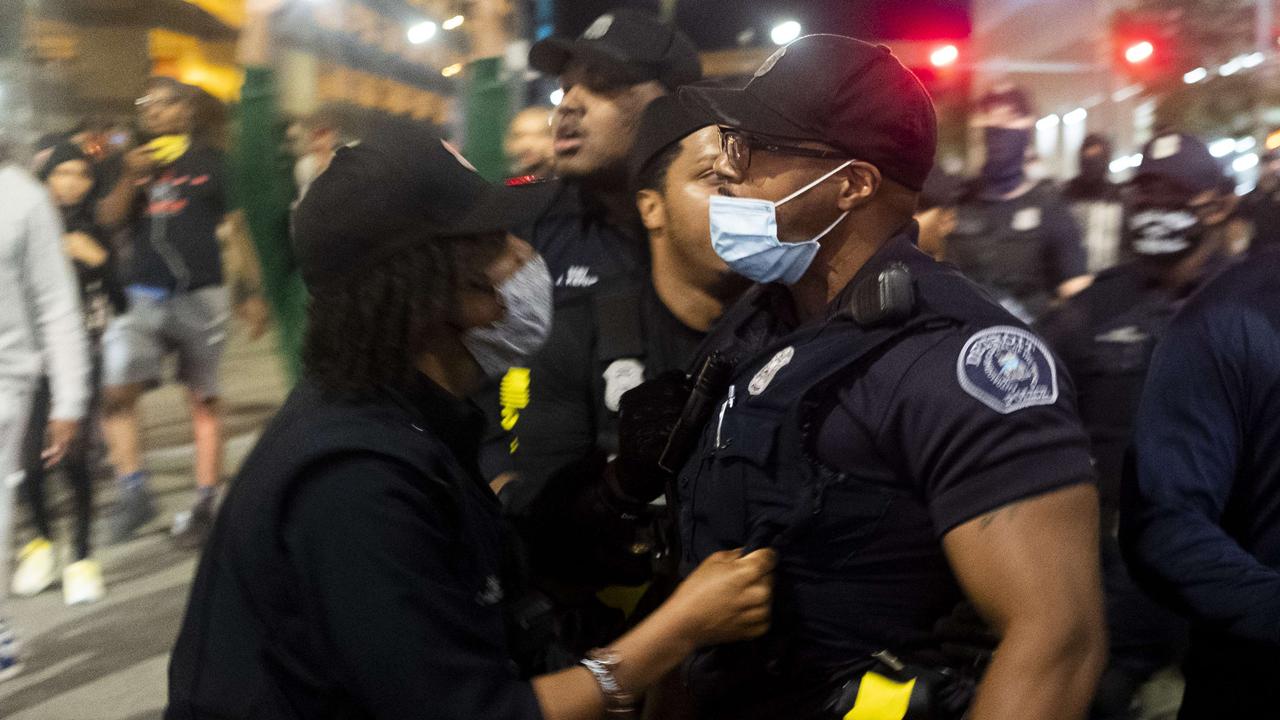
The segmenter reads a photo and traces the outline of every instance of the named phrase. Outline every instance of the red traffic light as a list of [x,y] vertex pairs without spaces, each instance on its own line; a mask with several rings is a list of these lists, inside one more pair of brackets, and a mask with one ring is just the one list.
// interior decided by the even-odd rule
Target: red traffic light
[[959,56],[959,50],[954,44],[949,44],[938,47],[930,53],[930,61],[933,66],[938,68],[949,66],[955,63]]
[[1131,64],[1137,64],[1144,63],[1152,57],[1155,51],[1154,45],[1149,41],[1143,40],[1132,44],[1127,47],[1124,52],[1124,56],[1126,61]]

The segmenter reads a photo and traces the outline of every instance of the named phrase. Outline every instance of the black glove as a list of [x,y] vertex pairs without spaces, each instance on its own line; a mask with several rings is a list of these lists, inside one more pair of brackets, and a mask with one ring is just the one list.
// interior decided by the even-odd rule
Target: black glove
[[659,467],[659,462],[673,428],[679,419],[691,390],[690,380],[681,371],[669,371],[626,392],[620,399],[618,424],[619,442],[619,454],[614,463],[614,482],[626,501],[649,503],[663,493],[670,475]]

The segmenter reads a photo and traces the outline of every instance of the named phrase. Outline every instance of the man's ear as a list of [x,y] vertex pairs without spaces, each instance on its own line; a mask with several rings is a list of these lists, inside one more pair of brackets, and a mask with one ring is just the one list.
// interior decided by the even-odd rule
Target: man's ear
[[654,232],[664,229],[667,221],[664,201],[660,193],[652,189],[642,189],[636,193],[636,206],[644,227],[650,232]]
[[837,204],[840,210],[847,212],[864,204],[877,193],[882,181],[882,177],[879,170],[872,164],[860,161],[855,161],[840,174],[845,179],[840,188]]

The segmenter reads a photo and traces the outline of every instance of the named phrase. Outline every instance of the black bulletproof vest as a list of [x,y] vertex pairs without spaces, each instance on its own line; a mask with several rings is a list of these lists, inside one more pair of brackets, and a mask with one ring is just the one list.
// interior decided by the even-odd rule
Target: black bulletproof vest
[[[823,664],[846,652],[851,659],[887,648],[876,639],[836,638],[824,648],[778,648],[796,637],[819,637],[824,631],[804,625],[813,620],[790,612],[789,599],[808,597],[835,604],[846,559],[888,523],[930,523],[923,501],[906,479],[891,486],[854,477],[818,462],[811,452],[812,433],[821,416],[817,410],[837,387],[846,387],[889,346],[910,335],[949,326],[1021,325],[955,270],[932,261],[907,243],[882,251],[871,263],[904,262],[913,275],[917,302],[914,314],[897,324],[865,328],[841,314],[819,326],[811,324],[764,344],[736,363],[730,390],[702,435],[700,443],[678,477],[682,537],[686,568],[717,549],[774,546],[780,553],[773,638],[750,651],[760,664],[803,665],[806,657]],[[759,317],[730,316],[731,321],[746,326]],[[874,278],[879,269],[859,276]]]
[[[304,380],[291,394],[243,466],[220,511],[192,588],[191,599],[170,665],[170,705],[165,714],[167,720],[201,717],[255,718],[330,717],[363,717],[316,659],[324,657],[315,628],[302,616],[298,582],[285,551],[281,531],[292,496],[307,479],[308,469],[349,454],[375,455],[408,467],[441,496],[442,505],[456,510],[459,572],[481,588],[485,578],[499,575],[503,552],[497,501],[477,484],[408,403],[354,404],[325,402],[314,386]],[[310,705],[305,708],[293,707],[302,699]]]
[[[1034,318],[1047,308],[1053,296],[1055,282],[1049,277],[1047,247],[1044,235],[1046,231],[1042,218],[1049,188],[1042,184],[1017,199],[1001,202],[972,201],[958,205],[955,229],[947,240],[946,257],[973,281],[994,293],[1000,301],[1015,303],[1027,317]],[[1018,217],[1028,218],[1024,224]]]

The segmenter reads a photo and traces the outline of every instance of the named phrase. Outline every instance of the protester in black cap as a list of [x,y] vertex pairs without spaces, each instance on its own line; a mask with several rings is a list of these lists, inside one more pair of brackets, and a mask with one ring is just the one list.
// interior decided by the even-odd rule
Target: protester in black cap
[[1249,248],[1254,251],[1280,247],[1280,150],[1273,149],[1268,151],[1261,157],[1259,177],[1256,187],[1245,196],[1241,204],[1242,216],[1252,224],[1252,237]]
[[1157,137],[1143,149],[1143,162],[1129,190],[1125,242],[1131,261],[1100,273],[1093,284],[1042,319],[1039,327],[1077,383],[1077,397],[1100,481],[1103,563],[1112,654],[1094,709],[1094,718],[1127,718],[1137,689],[1156,672],[1175,661],[1185,644],[1186,624],[1138,590],[1120,558],[1117,536],[1124,457],[1132,439],[1135,419],[1154,348],[1161,342],[1173,314],[1227,263],[1227,221],[1235,205],[1233,193],[1222,191],[1223,172],[1202,142],[1189,135],[1170,133]]
[[1024,322],[1030,322],[1044,312],[1054,300],[1068,297],[1088,285],[1087,259],[1078,228],[1067,207],[1052,184],[1032,179],[1026,172],[1027,155],[1032,139],[1036,120],[1030,100],[1024,92],[1012,86],[999,86],[981,97],[972,123],[982,130],[985,158],[979,178],[958,208],[957,224],[947,243],[946,259],[975,281],[994,293],[1003,306]]
[[559,77],[564,95],[553,116],[554,171],[565,182],[560,195],[546,213],[533,225],[529,241],[545,257],[555,281],[557,298],[608,284],[617,279],[643,277],[648,264],[646,239],[627,186],[627,161],[642,110],[653,99],[702,77],[696,48],[684,34],[648,13],[620,8],[597,18],[578,39],[548,38],[536,43],[530,50],[530,64],[536,70]]
[[504,464],[488,463],[489,473],[508,466],[514,471],[498,481],[509,516],[516,518],[531,546],[554,544],[570,547],[571,553],[534,553],[551,565],[534,567],[541,584],[577,620],[560,625],[576,630],[561,639],[571,648],[589,647],[622,622],[623,608],[610,610],[594,601],[596,591],[607,584],[638,586],[650,579],[652,542],[639,539],[652,519],[642,503],[635,509],[633,521],[617,525],[614,539],[607,540],[565,521],[561,514],[541,512],[549,483],[583,483],[600,476],[606,458],[618,453],[617,423],[620,396],[643,381],[671,371],[683,372],[710,326],[746,286],[713,252],[708,241],[708,200],[721,185],[711,166],[719,154],[719,136],[709,117],[684,110],[674,97],[662,97],[649,104],[641,119],[631,163],[637,206],[648,231],[653,264],[650,276],[561,302],[546,346],[521,367],[512,368],[502,379],[499,406],[490,408],[493,423],[504,431],[490,440],[490,453],[503,456]]
[[[1261,251],[1221,271],[1190,297],[1160,334],[1135,420],[1132,455],[1121,491],[1120,541],[1134,578],[1144,591],[1191,622],[1190,643],[1183,670],[1187,682],[1179,720],[1274,717],[1280,703],[1280,483],[1280,254],[1276,251]],[[1166,254],[1172,264],[1188,265],[1223,242],[1222,218],[1230,214],[1235,195],[1220,181],[1221,171],[1201,144],[1179,134],[1158,136],[1146,149],[1140,173],[1159,178],[1138,192],[1146,207],[1135,207],[1128,222],[1134,248]]]
[[1062,186],[1062,196],[1069,204],[1082,233],[1087,257],[1087,270],[1094,274],[1113,266],[1123,259],[1121,187],[1109,178],[1112,147],[1110,140],[1101,134],[1089,134],[1083,140],[1079,154],[1079,174]]
[[767,625],[769,554],[721,554],[698,571],[645,623],[573,668],[530,680],[518,671],[512,655],[523,639],[514,619],[504,630],[504,612],[518,606],[521,594],[496,500],[475,467],[482,417],[463,397],[514,353],[535,351],[547,332],[552,290],[545,266],[527,244],[504,232],[538,209],[538,187],[489,186],[438,139],[400,129],[340,150],[301,203],[296,220],[299,262],[311,294],[304,377],[252,452],[225,501],[199,569],[171,663],[167,718],[565,718],[597,718],[621,710],[697,645],[759,635]]
[[[968,718],[1082,718],[1105,657],[1097,541],[1097,497],[1085,438],[1075,414],[1070,381],[1041,340],[957,273],[915,249],[912,213],[936,152],[934,106],[917,78],[886,49],[832,34],[801,38],[772,55],[743,89],[685,88],[680,97],[713,113],[722,127],[722,153],[715,167],[726,183],[710,203],[711,245],[731,268],[759,284],[727,311],[702,348],[708,356],[688,419],[696,427],[692,447],[668,478],[679,499],[680,544],[686,569],[724,547],[775,547],[780,555],[775,626],[765,641],[721,647],[695,658],[687,674],[703,718],[860,717],[875,707],[913,705],[921,717],[960,718],[972,689],[962,678],[973,659],[952,657],[953,641],[934,628],[966,595],[993,627],[999,641]],[[633,396],[654,393],[650,382],[623,398],[624,421]]]

